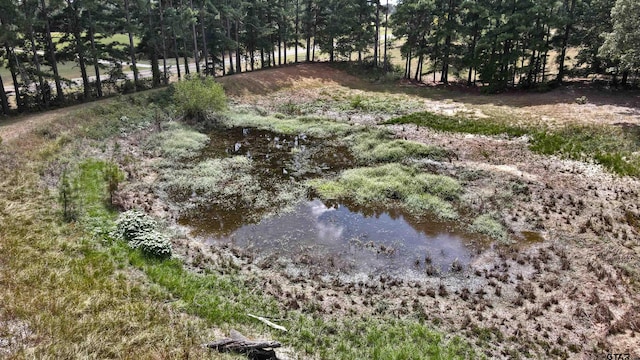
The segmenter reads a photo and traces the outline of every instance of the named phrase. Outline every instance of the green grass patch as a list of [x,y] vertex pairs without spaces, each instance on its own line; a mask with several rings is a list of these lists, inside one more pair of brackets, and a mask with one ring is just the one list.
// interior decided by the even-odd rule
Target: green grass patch
[[415,213],[431,212],[440,217],[449,219],[458,217],[456,212],[448,201],[456,200],[462,192],[462,186],[454,179],[446,176],[424,173],[412,167],[405,166],[394,163],[373,167],[356,168],[344,171],[337,180],[313,180],[309,182],[322,198],[329,199],[349,199],[363,205],[372,203],[386,206],[390,201],[394,201],[399,205]]
[[539,132],[535,133],[531,142],[531,150],[543,154],[552,155],[557,154],[571,159],[583,161],[592,160],[614,173],[624,176],[640,177],[640,132],[638,128],[627,129],[609,126],[577,126],[573,125],[554,132]]
[[397,162],[409,159],[423,159],[425,158],[440,161],[447,159],[451,156],[450,152],[444,149],[435,146],[431,146],[416,142],[396,139],[392,139],[389,132],[378,130],[370,130],[365,132],[348,137],[346,141],[349,145],[354,155],[363,164],[390,162]]
[[432,113],[433,112],[420,112],[391,119],[385,122],[385,124],[414,124],[431,128],[439,131],[464,133],[484,135],[496,135],[505,134],[512,137],[518,137],[531,133],[528,129],[518,126],[511,125],[487,119],[474,119],[458,116],[450,116]]
[[152,135],[149,139],[145,147],[146,149],[158,151],[160,156],[176,161],[194,158],[199,155],[201,150],[205,148],[210,141],[209,136],[183,126],[177,123],[172,123],[168,130]]
[[501,224],[490,215],[484,214],[477,217],[473,222],[471,226],[472,231],[486,235],[494,239],[504,243],[509,243],[509,237],[507,232],[502,224]]

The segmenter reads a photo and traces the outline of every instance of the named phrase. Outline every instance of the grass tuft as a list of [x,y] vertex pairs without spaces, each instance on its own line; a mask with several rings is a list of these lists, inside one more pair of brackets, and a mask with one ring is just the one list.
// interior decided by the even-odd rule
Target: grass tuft
[[316,190],[323,199],[351,199],[359,204],[375,203],[385,205],[391,200],[415,213],[421,213],[429,211],[442,218],[453,218],[458,217],[451,205],[446,202],[456,200],[462,192],[462,186],[454,179],[446,176],[423,173],[414,168],[394,163],[373,167],[356,168],[344,171],[337,180],[313,180],[309,182]]
[[391,119],[385,122],[385,124],[414,124],[431,128],[436,130],[448,132],[455,132],[484,135],[496,135],[505,134],[512,137],[517,137],[525,135],[529,133],[527,129],[519,126],[515,126],[492,120],[482,119],[474,119],[458,116],[450,116],[426,112],[420,112]]
[[146,146],[147,149],[157,149],[163,157],[169,158],[175,160],[189,159],[197,156],[201,150],[205,148],[209,142],[209,136],[190,129],[186,128],[174,123],[170,129],[153,135],[149,140]]
[[509,237],[507,232],[503,226],[498,221],[494,219],[491,215],[484,214],[477,217],[473,222],[471,226],[472,231],[486,235],[500,242],[505,243],[509,243]]
[[409,159],[428,159],[440,161],[450,158],[450,152],[441,148],[410,141],[396,139],[392,139],[389,132],[378,130],[371,130],[355,135],[349,136],[346,140],[357,159],[364,164],[390,162],[397,162]]

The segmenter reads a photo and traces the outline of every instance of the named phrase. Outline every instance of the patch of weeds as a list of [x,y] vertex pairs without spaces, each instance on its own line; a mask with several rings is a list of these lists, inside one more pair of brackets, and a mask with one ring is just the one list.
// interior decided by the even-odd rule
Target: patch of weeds
[[351,199],[360,204],[376,203],[381,204],[388,204],[390,200],[395,201],[400,205],[411,211],[418,213],[426,211],[442,211],[435,214],[444,218],[455,218],[455,212],[450,204],[448,207],[446,201],[456,200],[462,192],[462,186],[454,179],[446,176],[424,173],[412,167],[405,166],[395,163],[379,166],[350,169],[343,172],[337,180],[313,180],[309,182],[324,199]]
[[264,130],[267,130],[282,134],[291,135],[305,134],[317,138],[325,138],[340,135],[345,136],[361,128],[345,123],[343,123],[317,117],[309,117],[279,118],[272,116],[261,116],[249,113],[231,113],[221,120],[221,124],[227,127],[253,127]]
[[496,135],[505,134],[511,137],[519,137],[528,134],[529,130],[519,126],[515,126],[493,120],[481,119],[472,119],[460,116],[450,116],[437,114],[430,112],[419,112],[388,120],[384,124],[414,124],[431,128],[439,131],[464,133],[484,135]]
[[389,162],[396,162],[409,159],[423,159],[425,158],[440,161],[450,158],[450,152],[442,148],[404,140],[392,139],[389,132],[377,130],[370,130],[365,132],[347,137],[345,140],[350,146],[353,153],[362,164]]
[[69,222],[75,221],[77,217],[77,185],[72,180],[68,168],[63,168],[59,181],[58,188],[58,199],[59,203],[62,207],[64,221]]
[[477,217],[473,222],[471,226],[472,231],[486,235],[500,242],[505,243],[509,243],[509,237],[507,232],[502,224],[496,220],[490,215],[484,214]]
[[640,176],[640,156],[638,152],[640,148],[640,137],[637,131],[624,131],[618,128],[608,127],[578,126],[570,126],[555,132],[539,132],[532,138],[531,149],[536,152],[549,155],[558,154],[576,160],[582,161],[591,159],[600,164],[607,169],[619,175]]
[[200,151],[206,147],[210,140],[208,135],[186,128],[176,123],[172,123],[167,131],[160,132],[155,134],[150,137],[145,147],[147,150],[158,150],[163,157],[175,160],[190,159],[199,155]]
[[434,214],[443,219],[454,220],[458,218],[458,214],[452,204],[443,200],[436,196],[429,194],[410,194],[405,201],[405,205],[411,213],[420,214],[426,212]]
[[303,113],[302,107],[300,105],[289,100],[285,103],[279,106],[278,107],[278,111],[282,113],[287,115],[294,116],[302,115]]
[[[159,95],[154,92],[149,93],[145,92],[143,93],[121,96],[102,102],[85,106],[80,110],[73,112],[69,117],[64,120],[59,120],[62,126],[69,128],[73,128],[74,134],[96,140],[103,140],[118,135],[125,136],[131,132],[146,128],[153,124],[155,119],[160,111],[152,102]],[[172,112],[171,106],[162,109],[163,114]],[[159,94],[167,90],[158,90]]]
[[254,161],[242,155],[229,158],[215,159],[209,159],[184,169],[164,168],[159,180],[159,185],[179,207],[181,212],[185,213],[199,209],[215,208],[226,211],[241,211],[248,221],[255,221],[271,213],[287,211],[300,199],[304,197],[306,188],[300,184],[293,182],[264,184],[254,168]]
[[189,201],[194,204],[213,202],[230,209],[239,204],[249,205],[254,202],[256,194],[260,192],[260,185],[257,179],[251,175],[253,164],[252,160],[243,156],[236,156],[230,158],[205,160],[190,168],[177,170],[169,169],[163,172],[160,179],[161,186],[175,198],[181,201]]

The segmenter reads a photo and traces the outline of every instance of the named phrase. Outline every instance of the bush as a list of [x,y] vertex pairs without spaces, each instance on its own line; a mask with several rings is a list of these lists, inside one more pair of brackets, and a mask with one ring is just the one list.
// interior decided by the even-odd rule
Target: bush
[[192,77],[174,84],[174,101],[179,110],[183,112],[188,117],[198,120],[203,120],[209,112],[218,112],[227,109],[226,95],[222,86],[209,77],[202,78],[196,77]]
[[170,257],[172,252],[170,240],[163,234],[157,231],[158,223],[151,217],[139,210],[135,209],[121,213],[116,222],[116,228],[112,236],[126,241],[131,248],[138,249],[147,254],[160,257]]

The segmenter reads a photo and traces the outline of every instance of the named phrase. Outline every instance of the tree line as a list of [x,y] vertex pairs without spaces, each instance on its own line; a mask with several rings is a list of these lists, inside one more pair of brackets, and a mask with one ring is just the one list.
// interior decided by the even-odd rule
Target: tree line
[[[380,33],[381,14],[389,11],[377,0],[151,0],[0,0],[0,65],[10,70],[18,110],[47,107],[58,104],[103,96],[107,90],[117,87],[119,91],[136,91],[142,88],[159,86],[167,83],[170,71],[180,78],[193,71],[187,64],[195,62],[195,72],[210,75],[236,73],[295,62],[317,60],[316,49],[329,55],[330,62],[357,53],[360,60],[367,50],[373,49],[375,62],[379,62],[380,53],[376,34]],[[71,92],[71,81],[60,75],[59,66],[64,63],[74,63],[80,70],[82,93]],[[152,76],[150,81],[142,80],[139,59],[149,61]],[[9,113],[8,98],[0,76],[0,95],[3,113]],[[119,33],[126,41],[106,41]],[[133,71],[133,80],[126,80],[127,66]]]
[[[451,73],[457,78],[465,78],[469,85],[479,82],[497,91],[510,87],[531,87],[550,82],[560,83],[570,72],[576,75],[597,74],[610,74],[624,86],[627,82],[629,75],[640,70],[640,2],[636,0],[402,0],[392,18],[394,34],[407,38],[401,49],[406,61],[405,76],[420,80],[424,73],[433,72],[434,81],[449,82]],[[578,52],[573,59],[575,66],[569,70],[567,62],[569,48]],[[439,73],[439,80],[434,77]]]
[[[315,61],[320,57],[316,50],[328,55],[330,61],[349,59],[368,60],[374,67],[389,68],[388,31],[400,39],[402,56],[405,61],[405,77],[420,80],[424,74],[433,73],[434,79],[446,83],[452,78],[465,78],[469,84],[481,83],[497,90],[515,86],[533,86],[551,81],[562,81],[568,71],[565,61],[569,48],[579,49],[576,61],[582,71],[616,74],[624,84],[629,75],[640,68],[639,3],[635,0],[400,0],[396,7],[383,0],[5,0],[0,0],[0,66],[9,69],[18,111],[41,108],[99,97],[114,91],[130,92],[166,84],[171,71],[180,78],[193,71],[208,75],[224,75],[302,61]],[[60,73],[60,65],[70,63],[78,67],[81,77],[80,92]],[[0,75],[0,110],[7,115],[12,110]],[[141,79],[139,59],[150,62],[151,80]],[[128,67],[133,71],[133,79],[127,79]],[[117,35],[125,41],[108,41]],[[195,70],[190,69],[188,63],[195,63]],[[552,79],[551,68],[557,69]]]

